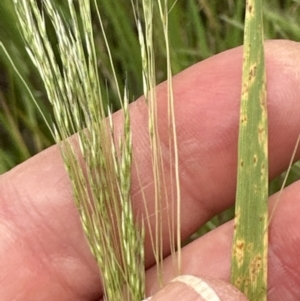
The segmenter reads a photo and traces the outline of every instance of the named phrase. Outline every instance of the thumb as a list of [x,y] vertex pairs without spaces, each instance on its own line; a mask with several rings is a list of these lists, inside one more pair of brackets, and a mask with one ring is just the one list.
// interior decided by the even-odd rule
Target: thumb
[[183,301],[181,300],[188,301],[247,301],[248,299],[236,288],[230,284],[224,281],[216,279],[204,278],[199,278],[194,276],[188,275],[183,275],[176,278],[168,284],[160,291],[153,296],[143,301]]

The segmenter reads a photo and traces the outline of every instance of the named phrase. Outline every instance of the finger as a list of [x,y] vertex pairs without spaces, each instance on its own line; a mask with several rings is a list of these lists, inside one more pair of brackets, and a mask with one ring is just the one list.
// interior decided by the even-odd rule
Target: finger
[[[180,180],[183,204],[181,208],[182,230],[182,237],[186,238],[214,215],[232,205],[235,197],[237,156],[237,145],[242,64],[242,48],[237,48],[226,52],[191,67],[174,78],[174,89],[176,104],[176,117],[178,124],[178,135],[181,176]],[[300,129],[300,121],[296,108],[299,104],[300,98],[299,72],[300,64],[294,63],[300,61],[300,47],[298,43],[286,41],[271,41],[266,44],[266,52],[269,124],[270,178],[276,176],[286,168],[293,152]],[[147,123],[145,103],[141,101],[134,104],[132,108],[133,124],[133,141],[138,151],[134,155],[137,165],[141,167],[139,171],[144,193],[147,200],[148,212],[155,213],[153,178],[151,172],[151,163],[147,135]],[[160,136],[166,146],[169,133],[167,129],[166,85],[158,86],[160,129]],[[142,211],[144,204],[139,181],[133,176],[133,192],[135,211]],[[169,228],[165,226],[165,251],[169,252]],[[151,242],[145,248],[151,252]],[[300,158],[298,152],[295,158]],[[148,256],[150,262],[153,257]]]
[[[79,296],[83,299],[92,300],[100,292],[97,286],[99,279],[96,266],[85,241],[77,213],[72,200],[69,180],[66,174],[57,148],[52,148],[1,177],[0,199],[5,235],[1,242],[5,247],[13,252],[0,254],[6,260],[5,266],[0,271],[0,278],[18,280],[20,288],[37,287],[59,292],[58,296],[63,299],[62,292],[66,293],[66,299]],[[242,51],[241,48],[226,52],[192,67],[174,78],[180,158],[182,193],[184,204],[182,208],[183,237],[187,236],[212,215],[230,205],[234,197],[236,162],[236,143],[238,120]],[[271,42],[266,47],[268,70],[268,78],[270,129],[271,175],[280,172],[289,161],[299,128],[300,121],[294,108],[298,106],[299,96],[299,67],[294,64],[299,58],[299,45],[289,42]],[[131,112],[133,123],[134,155],[149,206],[149,213],[154,212],[153,203],[153,183],[149,156],[149,145],[147,135],[147,111],[143,100],[131,105]],[[166,129],[166,84],[157,88],[161,116],[159,116],[162,139],[166,139],[167,134],[163,134]],[[135,211],[144,210],[138,180],[133,175],[133,202]],[[14,262],[22,262],[31,276],[26,277],[21,273],[16,276],[14,270],[1,275]],[[121,121],[120,113],[115,115],[116,129]],[[153,257],[148,256],[148,263],[153,262]],[[11,285],[11,293],[17,289]],[[150,249],[149,242],[145,249]]]
[[[240,93],[241,87],[242,49],[238,48],[223,53],[190,68],[174,78],[174,85],[176,104],[176,117],[178,124],[178,134],[181,176],[180,180],[183,204],[181,208],[182,230],[182,237],[186,238],[214,215],[232,205],[234,200],[236,183],[236,167]],[[285,169],[291,157],[300,129],[300,120],[294,108],[299,106],[300,96],[299,76],[300,64],[294,63],[299,61],[300,44],[283,41],[273,41],[266,45],[268,89],[270,171],[271,178]],[[147,169],[140,171],[144,180],[146,198],[150,213],[154,212],[153,189],[151,174],[149,172],[151,162],[135,153],[140,167],[148,163]],[[135,137],[147,136],[143,131],[146,126],[142,127],[143,121],[143,113],[141,117],[134,118],[133,124],[136,129]],[[134,202],[137,207],[142,207],[142,198],[138,181],[133,181]],[[166,103],[162,101],[159,106],[160,120],[166,120]],[[158,89],[159,100],[164,100],[166,94],[165,85]],[[161,134],[162,140],[167,140],[168,132],[165,125],[161,124]],[[168,226],[165,224],[165,247],[168,251]],[[147,155],[147,145],[143,146],[139,143],[139,151]],[[134,106],[140,106],[144,105],[137,102]],[[169,214],[166,209],[165,217]],[[299,158],[299,150],[296,157]],[[166,224],[169,219],[165,218]]]
[[233,286],[223,281],[214,279],[197,278],[197,277],[189,275],[183,275],[176,278],[168,284],[160,291],[151,298],[147,299],[153,301],[180,301],[182,300],[189,301],[247,301],[246,297]]
[[78,213],[72,200],[70,183],[66,173],[57,147],[52,147],[20,165],[8,173],[0,177],[0,290],[1,300],[7,301],[16,299],[37,301],[42,300],[98,300],[100,295],[99,276],[95,262],[89,250],[82,231]]
[[[299,256],[300,242],[299,220],[300,210],[300,180],[285,189],[282,194],[278,193],[270,197],[270,215],[272,218],[269,231],[269,243],[268,300],[273,301],[280,300],[295,301],[299,299],[300,291],[300,260]],[[212,231],[183,248],[182,255],[182,273],[196,275],[200,277],[210,277],[229,281],[230,277],[230,264],[233,230],[233,224],[232,221]],[[156,271],[154,267],[147,271],[147,283],[148,291],[153,293],[158,290],[156,278]],[[173,269],[172,257],[168,257],[164,262],[164,284],[171,280],[176,272]]]

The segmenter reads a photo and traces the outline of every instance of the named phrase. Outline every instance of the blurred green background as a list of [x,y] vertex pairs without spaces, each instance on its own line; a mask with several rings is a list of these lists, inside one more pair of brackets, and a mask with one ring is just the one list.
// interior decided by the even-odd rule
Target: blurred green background
[[[179,0],[172,10],[170,17],[170,38],[172,49],[172,60],[174,74],[195,63],[222,51],[242,44],[243,36],[244,1],[229,0],[225,1],[209,0]],[[8,170],[52,144],[53,140],[40,113],[31,100],[28,92],[1,48],[0,53],[0,174]],[[142,94],[142,85],[140,51],[134,19],[130,0],[98,0],[99,6],[109,38],[109,43],[114,57],[118,80],[121,85],[126,81],[131,93],[132,100]],[[35,68],[31,63],[26,53],[22,39],[20,35],[12,1],[6,0],[0,2],[0,40],[6,48],[18,70],[27,83],[34,96],[38,99],[41,109],[51,123],[51,110],[41,81]],[[265,2],[264,12],[265,20],[264,24],[266,39],[280,38],[300,41],[300,0],[270,0]],[[99,59],[99,68],[102,85],[107,87],[107,97],[114,109],[118,109],[116,102],[115,84],[112,77],[108,58],[99,26],[95,17],[95,37]],[[157,66],[164,66],[165,58],[165,51],[161,28],[158,24],[155,34],[155,47]],[[290,175],[289,182],[299,179],[299,166],[295,165]],[[66,11],[67,1],[52,0],[57,3],[67,19],[68,15]],[[163,81],[166,77],[165,68],[157,69],[157,82]],[[282,181],[283,175],[274,181],[271,187],[272,192],[278,189]],[[49,32],[56,38],[50,27]]]

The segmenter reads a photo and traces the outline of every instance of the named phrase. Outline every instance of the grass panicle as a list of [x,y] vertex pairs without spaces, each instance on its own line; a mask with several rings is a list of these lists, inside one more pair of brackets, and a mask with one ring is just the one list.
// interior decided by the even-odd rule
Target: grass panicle
[[[124,116],[123,133],[122,137],[115,137],[113,117],[109,109],[105,110],[102,87],[99,80],[98,63],[92,26],[90,1],[84,0],[77,11],[72,0],[68,0],[68,13],[71,17],[69,23],[64,19],[50,0],[45,0],[40,8],[35,0],[15,0],[15,5],[23,35],[27,44],[27,50],[45,85],[48,97],[53,107],[55,140],[59,144],[72,184],[75,199],[87,239],[101,271],[107,300],[141,300],[145,293],[144,256],[143,244],[144,230],[143,225],[138,226],[134,220],[130,197],[132,158],[132,147],[129,110],[129,95],[126,86],[123,95],[119,86],[113,59],[101,14],[96,2],[94,2],[108,57],[118,97]],[[171,54],[168,35],[168,22],[170,7],[167,1],[157,3],[145,0],[143,4],[143,20],[140,19],[140,12],[133,2],[141,49],[144,93],[149,112],[149,130],[155,191],[155,229],[153,233],[149,227],[159,277],[162,285],[162,264],[164,255],[163,238],[163,216],[164,206],[168,206],[170,214],[168,218],[169,235],[172,253],[178,252],[176,269],[180,272],[180,193],[175,115],[172,79]],[[153,26],[155,9],[158,10],[165,39],[167,77],[168,81],[168,111],[165,115],[168,119],[169,137],[168,146],[170,153],[169,162],[165,162],[162,155],[161,134],[158,124],[158,112],[155,88],[156,84],[156,66],[153,41],[155,32]],[[49,40],[49,21],[56,34],[56,46]],[[167,182],[171,183],[172,190],[168,191]],[[147,224],[151,223],[146,216]],[[142,30],[142,22],[146,27]],[[169,174],[168,180],[164,174]],[[108,110],[108,119],[105,118]]]
[[[157,277],[160,285],[163,285],[162,275],[163,267],[163,260],[165,252],[163,242],[163,229],[164,219],[167,219],[169,240],[171,252],[174,256],[174,264],[179,275],[181,268],[181,249],[180,226],[180,207],[181,199],[180,194],[179,167],[179,160],[176,129],[175,111],[172,78],[171,54],[169,34],[169,15],[175,2],[170,5],[169,1],[157,1],[143,0],[142,5],[143,11],[141,12],[134,6],[139,39],[141,50],[143,82],[143,90],[149,113],[148,126],[151,150],[152,170],[154,180],[155,230],[153,231],[148,227],[152,241],[153,251],[156,260],[157,268]],[[154,15],[159,15],[160,25],[164,37],[166,58],[165,63],[165,67],[167,71],[168,94],[167,101],[167,111],[163,112],[159,111],[157,103],[156,86],[156,63],[154,50],[156,46],[154,38],[160,28],[153,26],[156,22]],[[168,141],[163,144],[161,138],[162,133],[158,123],[163,114],[168,122]],[[169,156],[167,159],[163,157],[163,148],[167,148]],[[163,217],[163,213],[166,206],[168,210],[167,216]],[[148,225],[150,225],[149,216],[146,216]],[[146,209],[146,199],[145,204]]]
[[244,57],[242,87],[238,152],[238,173],[236,199],[234,231],[234,238],[232,256],[231,281],[236,286],[252,301],[267,300],[267,276],[268,228],[268,144],[266,90],[265,65],[264,58],[264,43],[262,9],[262,0],[248,0],[246,7],[246,12],[244,46]]
[[[177,2],[175,0],[170,7],[167,0],[161,1],[158,1],[159,12],[163,28],[166,52],[167,78],[168,87],[167,85],[168,97],[168,125],[169,133],[168,137],[169,139],[168,143],[170,148],[169,153],[169,162],[174,165],[170,169],[170,183],[172,191],[170,204],[171,214],[169,221],[170,235],[170,241],[171,251],[173,255],[177,255],[173,258],[177,261],[177,273],[180,274],[181,268],[181,232],[180,230],[181,220],[180,214],[181,198],[179,170],[179,159],[177,135],[176,124],[174,91],[173,87],[171,57],[172,55],[169,34],[169,15]],[[177,249],[177,254],[175,252]]]
[[[44,0],[41,9],[35,0],[16,0],[15,5],[23,35],[27,44],[27,49],[32,60],[39,71],[46,88],[49,99],[53,107],[55,139],[60,146],[62,153],[72,184],[74,197],[79,211],[85,234],[101,271],[107,300],[141,300],[144,296],[144,267],[143,230],[138,227],[133,217],[130,196],[131,162],[132,148],[127,90],[119,96],[124,115],[124,129],[122,138],[114,137],[114,128],[111,114],[108,123],[105,117],[105,111],[98,71],[98,63],[95,50],[90,7],[90,0],[81,1],[78,13],[72,0],[68,1],[69,14],[71,15],[71,23],[66,23],[59,11],[50,0]],[[46,19],[48,17],[56,33],[59,58],[55,55],[54,45],[50,43]]]

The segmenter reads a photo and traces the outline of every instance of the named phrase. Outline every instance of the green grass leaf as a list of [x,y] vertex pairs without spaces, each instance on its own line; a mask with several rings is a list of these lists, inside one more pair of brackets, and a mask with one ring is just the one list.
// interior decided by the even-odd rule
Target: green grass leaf
[[244,57],[242,87],[238,152],[238,173],[235,216],[233,249],[232,258],[231,281],[236,286],[252,301],[262,301],[267,299],[267,276],[268,228],[268,209],[267,205],[268,195],[268,147],[266,89],[262,9],[262,0],[249,0],[246,6],[246,14],[244,44]]

